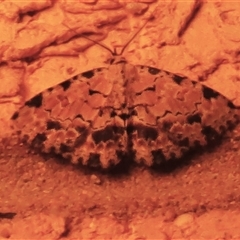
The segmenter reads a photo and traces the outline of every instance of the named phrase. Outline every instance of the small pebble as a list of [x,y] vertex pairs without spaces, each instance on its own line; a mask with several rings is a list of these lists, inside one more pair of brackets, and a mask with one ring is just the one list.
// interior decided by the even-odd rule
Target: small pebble
[[94,174],[92,174],[90,178],[93,183],[97,185],[101,185],[102,182],[101,181],[99,177]]
[[186,214],[179,215],[174,221],[174,225],[175,225],[180,228],[183,228],[190,224],[194,221],[194,217],[193,215],[189,213],[184,213]]

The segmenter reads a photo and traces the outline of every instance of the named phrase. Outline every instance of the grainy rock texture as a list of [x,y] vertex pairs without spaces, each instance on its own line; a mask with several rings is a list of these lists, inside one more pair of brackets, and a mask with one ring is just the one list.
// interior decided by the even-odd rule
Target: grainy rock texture
[[[1,136],[10,135],[9,118],[24,102],[43,90],[77,74],[95,68],[106,66],[112,56],[110,52],[94,42],[99,42],[108,48],[120,53],[122,49],[147,20],[147,24],[131,42],[122,55],[132,64],[148,65],[186,76],[194,80],[200,81],[223,94],[236,104],[240,105],[239,89],[240,47],[239,17],[240,7],[239,2],[186,1],[182,2],[144,1],[100,1],[94,0],[84,1],[52,1],[48,0],[34,1],[7,1],[1,1],[0,8],[0,36],[0,75],[1,79],[0,98],[0,130]],[[234,225],[240,221],[239,204],[240,181],[239,170],[239,129],[235,130],[234,136],[213,153],[206,154],[195,160],[193,165],[188,165],[169,173],[158,173],[143,169],[137,169],[126,175],[119,175],[112,177],[97,173],[96,177],[91,173],[58,164],[53,160],[46,161],[20,147],[1,150],[0,163],[0,238],[51,239],[69,239],[73,238],[86,239],[187,239],[225,239],[240,238],[239,226]],[[82,34],[87,35],[91,40],[81,37]]]

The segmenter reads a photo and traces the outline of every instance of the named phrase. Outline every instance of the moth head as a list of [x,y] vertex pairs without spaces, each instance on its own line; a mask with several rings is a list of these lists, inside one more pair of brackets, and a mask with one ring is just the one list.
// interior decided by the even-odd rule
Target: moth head
[[116,64],[127,63],[126,59],[124,57],[120,56],[116,56],[111,58],[110,58],[105,62],[108,64],[113,65],[111,64]]

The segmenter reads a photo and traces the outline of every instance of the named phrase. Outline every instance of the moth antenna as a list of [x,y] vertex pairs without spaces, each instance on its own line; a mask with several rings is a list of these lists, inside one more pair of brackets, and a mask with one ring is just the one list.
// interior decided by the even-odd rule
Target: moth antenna
[[72,29],[67,25],[63,23],[62,24],[69,29],[74,32],[78,35],[80,35],[80,36],[93,42],[98,45],[99,45],[110,52],[114,57],[116,54],[115,52],[114,52],[105,45],[101,43],[99,43],[99,42],[88,37],[82,34],[78,34],[74,29]]
[[[121,56],[125,50],[129,45],[132,41],[140,32],[147,24],[149,21],[153,16],[153,13],[157,10],[155,9],[151,14],[150,16],[145,22],[137,31],[134,35],[130,38],[122,49],[120,53],[121,54],[117,54],[116,49],[115,47],[113,52],[111,49],[110,49],[105,45],[101,43],[99,43],[99,42],[88,37],[83,35],[84,34],[80,34],[80,36],[91,41],[107,50],[114,56]],[[62,24],[69,29],[77,34],[79,34],[74,30],[72,29],[67,25],[63,23]]]
[[83,35],[81,35],[82,37],[87,39],[97,44],[98,45],[99,45],[110,52],[113,56],[114,56],[117,54],[105,45],[99,42],[97,42],[97,41],[87,37]]
[[155,9],[151,14],[150,16],[145,22],[137,31],[128,41],[124,47],[122,49],[119,55],[122,55],[125,50],[136,36],[140,33],[142,29],[146,26],[149,21],[153,16],[153,13],[157,10]]

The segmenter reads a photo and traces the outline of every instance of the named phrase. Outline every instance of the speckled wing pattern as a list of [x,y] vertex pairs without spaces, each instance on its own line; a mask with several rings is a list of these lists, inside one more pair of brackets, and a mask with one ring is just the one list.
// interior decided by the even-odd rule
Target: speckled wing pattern
[[33,148],[41,152],[58,154],[74,163],[79,163],[89,166],[107,168],[116,165],[124,158],[131,156],[138,163],[143,163],[149,166],[173,159],[181,158],[190,150],[200,146],[205,146],[221,137],[227,130],[236,125],[239,119],[239,110],[227,99],[217,92],[201,84],[168,72],[147,66],[136,66],[129,64],[125,61],[119,61],[106,68],[100,68],[80,74],[40,93],[25,103],[23,107],[12,116],[15,127],[23,141]]

